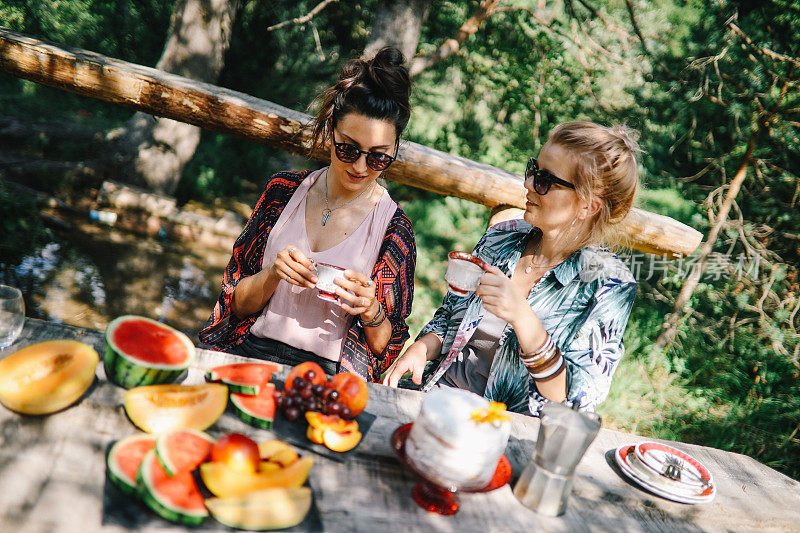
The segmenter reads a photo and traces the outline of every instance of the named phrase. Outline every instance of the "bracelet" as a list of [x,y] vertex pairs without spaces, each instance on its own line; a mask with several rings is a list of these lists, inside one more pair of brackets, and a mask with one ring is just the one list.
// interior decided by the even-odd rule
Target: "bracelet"
[[527,366],[531,366],[538,365],[541,361],[546,359],[551,356],[556,347],[552,337],[548,334],[546,339],[542,346],[534,352],[526,354],[522,352],[521,347],[520,348],[520,357],[523,363]]
[[359,316],[359,319],[363,327],[376,327],[382,324],[386,320],[387,316],[383,307],[379,299],[379,308],[378,312],[374,318],[368,322],[364,322]]
[[561,355],[559,350],[554,344],[552,349],[543,357],[533,364],[525,365],[534,373],[539,373],[550,368],[557,363],[559,358]]
[[552,377],[558,374],[565,366],[565,360],[559,351],[557,359],[558,364],[551,365],[551,367],[541,372],[535,373],[530,367],[529,370],[530,374],[533,379],[538,380],[544,380]]

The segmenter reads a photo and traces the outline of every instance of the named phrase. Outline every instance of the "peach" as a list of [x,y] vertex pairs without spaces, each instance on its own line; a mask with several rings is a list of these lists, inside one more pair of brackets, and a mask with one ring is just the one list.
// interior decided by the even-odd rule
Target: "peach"
[[276,487],[301,487],[305,482],[313,463],[313,458],[305,456],[288,467],[262,473],[258,472],[253,473],[229,468],[226,464],[210,462],[200,465],[201,476],[204,483],[211,493],[219,497],[227,497],[238,496],[259,490]]
[[261,474],[265,474],[279,470],[283,467],[279,464],[274,462],[266,461],[261,461],[259,465],[258,472]]
[[308,422],[311,427],[326,429],[330,428],[338,432],[347,432],[355,430],[358,430],[358,424],[355,420],[347,421],[336,415],[327,415],[317,412],[307,412],[305,415]]
[[285,381],[285,390],[288,391],[292,388],[295,376],[305,379],[306,373],[310,370],[314,371],[314,376],[311,381],[312,385],[321,384],[325,384],[326,378],[324,371],[320,365],[311,361],[308,361],[295,366],[291,369]]
[[355,417],[363,411],[368,401],[368,388],[366,382],[359,376],[345,372],[343,372],[333,376],[328,382],[339,392],[339,402],[349,408],[352,417]]
[[315,427],[309,424],[306,436],[312,442],[320,444],[324,444],[323,436],[325,429],[320,427]]
[[269,462],[276,463],[285,468],[289,466],[298,460],[298,455],[292,448],[286,448],[278,451],[269,457]]
[[353,431],[341,433],[330,429],[325,429],[323,436],[324,445],[333,451],[340,452],[345,452],[351,450],[360,442],[362,435],[359,431]]
[[291,447],[286,443],[282,441],[276,439],[276,440],[265,441],[258,444],[259,452],[261,460],[269,460],[271,456],[281,450],[286,449],[291,449]]
[[240,433],[230,433],[220,438],[214,445],[211,450],[211,461],[225,464],[232,468],[249,472],[256,472],[260,461],[259,448],[257,444],[250,438]]

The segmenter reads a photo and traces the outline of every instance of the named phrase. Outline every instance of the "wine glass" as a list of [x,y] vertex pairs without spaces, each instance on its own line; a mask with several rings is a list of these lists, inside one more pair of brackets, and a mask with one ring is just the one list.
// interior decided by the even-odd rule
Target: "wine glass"
[[25,317],[24,301],[20,290],[10,286],[0,285],[0,350],[12,344],[20,334],[23,328]]

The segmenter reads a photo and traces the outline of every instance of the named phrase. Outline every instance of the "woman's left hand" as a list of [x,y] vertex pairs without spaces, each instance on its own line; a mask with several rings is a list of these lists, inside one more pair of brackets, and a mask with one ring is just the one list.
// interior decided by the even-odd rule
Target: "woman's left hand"
[[375,319],[380,310],[379,302],[376,295],[375,284],[367,275],[348,269],[344,271],[344,279],[337,277],[334,281],[340,288],[336,290],[336,294],[342,301],[340,304],[345,311],[352,315],[360,315],[362,321],[369,322]]
[[479,285],[475,292],[482,300],[484,308],[489,312],[509,323],[513,324],[525,314],[530,311],[525,295],[521,294],[510,278],[505,275],[500,269],[492,265],[488,265],[486,273],[482,275]]

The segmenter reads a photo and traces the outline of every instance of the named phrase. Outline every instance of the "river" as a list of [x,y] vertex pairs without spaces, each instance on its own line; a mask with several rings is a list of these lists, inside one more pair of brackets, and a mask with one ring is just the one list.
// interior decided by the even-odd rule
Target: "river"
[[143,315],[166,323],[184,332],[197,343],[197,335],[208,317],[219,293],[221,278],[229,253],[132,235],[103,226],[94,226],[91,231],[54,231],[51,241],[28,253],[16,264],[4,263],[0,258],[0,282],[20,288],[24,296],[27,316],[103,330],[114,317],[126,314]]

